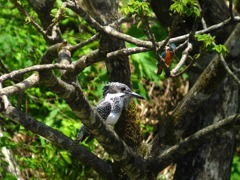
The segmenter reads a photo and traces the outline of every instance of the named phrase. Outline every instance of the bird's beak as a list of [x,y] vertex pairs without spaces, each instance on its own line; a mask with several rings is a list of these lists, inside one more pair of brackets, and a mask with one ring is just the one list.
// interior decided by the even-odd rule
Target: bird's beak
[[130,95],[136,98],[141,99],[146,99],[144,97],[134,92],[130,92],[132,93]]

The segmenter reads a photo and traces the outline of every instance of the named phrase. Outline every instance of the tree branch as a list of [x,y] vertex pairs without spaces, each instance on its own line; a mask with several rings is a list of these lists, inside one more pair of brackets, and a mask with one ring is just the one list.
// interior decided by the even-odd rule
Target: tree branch
[[9,118],[13,121],[23,126],[27,129],[47,139],[57,146],[61,146],[60,147],[65,149],[71,153],[74,157],[78,159],[82,162],[94,168],[97,172],[103,176],[107,177],[105,178],[113,177],[112,170],[111,166],[93,154],[88,151],[87,149],[80,145],[73,143],[75,142],[60,132],[40,122],[25,114],[18,110],[14,107],[10,105],[9,105],[4,112],[3,110],[2,113],[5,118]]
[[187,46],[184,51],[183,50],[182,56],[180,60],[177,65],[176,65],[174,69],[171,70],[171,75],[173,76],[177,74],[182,66],[183,66],[187,59],[189,53],[192,49],[193,47],[192,43],[189,43],[188,41]]
[[229,130],[233,129],[235,125],[240,125],[240,115],[238,114],[226,118],[226,119],[221,120],[214,124],[208,126],[202,129],[190,136],[181,141],[177,144],[167,149],[161,154],[156,158],[149,160],[148,164],[148,168],[156,174],[166,167],[170,164],[177,161],[180,158],[190,151],[200,146],[205,143],[207,143],[212,139],[217,137],[221,135]]
[[5,95],[7,96],[11,95],[15,93],[19,93],[24,91],[25,90],[38,84],[39,82],[39,75],[37,74],[33,74],[26,79],[19,83],[0,89],[0,97],[1,95]]
[[15,7],[24,15],[37,30],[45,37],[47,37],[46,34],[46,33],[42,28],[41,26],[37,24],[33,18],[29,16],[29,15],[22,5],[16,0],[13,0]]
[[[74,94],[74,89],[72,85],[70,85],[64,81],[56,77],[52,70],[42,70],[40,71],[39,72],[40,80],[51,90],[63,98],[68,98]],[[52,46],[48,48],[48,49],[44,54],[41,61],[41,64],[50,64],[52,63],[54,59],[58,57],[58,54],[61,49],[61,45],[64,48],[66,46],[66,42],[62,42],[64,43],[59,43]]]
[[0,77],[0,83],[10,78],[12,78],[19,75],[22,75],[29,72],[45,70],[60,69],[71,69],[75,68],[71,65],[65,65],[57,63],[55,64],[48,64],[40,65],[36,65],[22,69],[18,70],[15,70],[7,74],[5,74],[1,76]]
[[240,85],[240,81],[236,75],[232,72],[224,58],[222,54],[219,55],[220,60],[224,66],[224,67],[227,72],[234,80],[238,85]]

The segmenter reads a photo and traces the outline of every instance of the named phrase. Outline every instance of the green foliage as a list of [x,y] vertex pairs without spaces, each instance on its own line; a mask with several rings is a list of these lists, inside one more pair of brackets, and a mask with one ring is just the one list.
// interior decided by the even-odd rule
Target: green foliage
[[150,16],[151,13],[149,3],[147,2],[134,1],[127,3],[127,5],[126,5],[122,8],[122,12],[123,11],[125,15],[130,15],[128,14],[135,15],[136,15],[140,17],[145,16]]
[[210,35],[211,34],[196,34],[195,36],[197,40],[198,41],[203,42],[205,46],[205,48],[209,51],[215,51],[220,54],[223,54],[224,55],[228,53],[228,50],[226,46],[221,44],[217,45],[216,43],[215,45],[215,37]]
[[131,15],[135,15],[135,16],[140,18],[142,20],[139,20],[137,27],[140,27],[142,24],[143,23],[142,18],[146,17],[150,17],[152,13],[150,6],[151,5],[147,2],[143,2],[136,0],[137,1],[133,1],[126,4],[122,9],[123,13],[127,16]]
[[173,11],[173,12],[181,15],[192,16],[192,15],[195,16],[199,17],[200,16],[200,12],[198,7],[198,3],[197,0],[172,0],[175,2],[170,6],[170,10]]
[[232,165],[231,176],[231,180],[236,180],[240,179],[240,159],[239,155],[234,155]]
[[217,53],[221,54],[225,54],[224,55],[228,53],[229,52],[226,46],[221,44],[217,45],[216,45],[213,47],[213,51],[214,49]]
[[142,131],[143,135],[150,133],[152,133],[152,132],[154,128],[151,126],[143,124],[141,124]]
[[42,51],[46,48],[44,39],[40,36],[39,36],[37,31],[33,27],[26,25],[24,20],[18,10],[13,8],[12,4],[8,2],[2,2],[1,4],[2,8],[0,18],[0,27],[1,31],[0,42],[0,55],[1,59],[7,67],[11,70],[17,69],[20,67],[24,67],[32,65],[39,62],[42,55]]
[[211,34],[196,34],[195,36],[199,42],[200,41],[201,41],[205,43],[206,47],[208,47],[212,45],[215,41],[215,37],[210,35]]

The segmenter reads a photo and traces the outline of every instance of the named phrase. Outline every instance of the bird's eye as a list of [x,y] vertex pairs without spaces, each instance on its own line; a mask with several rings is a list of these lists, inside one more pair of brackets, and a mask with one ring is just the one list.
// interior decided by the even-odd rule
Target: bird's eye
[[124,87],[122,87],[121,90],[124,91],[127,89]]

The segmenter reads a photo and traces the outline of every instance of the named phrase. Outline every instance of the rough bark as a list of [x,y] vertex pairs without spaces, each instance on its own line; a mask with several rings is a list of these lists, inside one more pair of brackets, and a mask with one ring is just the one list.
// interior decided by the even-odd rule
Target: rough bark
[[[196,151],[189,153],[180,160],[178,162],[177,170],[175,175],[175,179],[229,179],[229,175],[231,170],[231,164],[234,147],[234,140],[235,136],[233,131],[229,131],[207,145],[205,145]],[[204,102],[203,104],[199,103],[198,105],[200,109],[194,113],[198,116],[191,117],[192,113],[189,117],[184,117],[185,122],[193,122],[187,125],[183,128],[188,130],[185,133],[185,137],[210,124],[215,122],[218,119],[220,119],[237,112],[238,96],[237,97],[238,88],[230,77],[226,77],[208,101]],[[231,16],[224,0],[217,0],[209,1],[211,0],[204,1],[200,0],[199,2],[204,12],[203,16],[207,26],[221,22]],[[161,4],[161,0],[152,0],[151,3],[153,9],[160,22],[168,28],[171,24],[173,18],[169,16],[169,12],[165,9],[169,9],[170,3],[162,2]],[[216,36],[216,43],[224,43],[234,28],[234,24],[226,28],[212,32],[212,35]],[[187,18],[184,25],[182,23],[174,34],[184,33],[190,30],[193,23],[193,19]],[[210,60],[215,56],[208,54],[203,56],[198,62],[204,69]],[[199,77],[196,73],[195,69],[192,69],[194,73],[190,74],[191,85]],[[193,107],[194,103],[188,107],[184,106],[188,112],[196,108]],[[220,70],[216,77],[216,82],[225,71],[223,68],[221,74]],[[214,86],[215,82],[212,82],[210,87]],[[229,43],[230,48],[235,45]],[[207,91],[211,89],[207,87]],[[197,93],[194,90],[193,93]]]
[[[215,139],[204,145],[200,148],[194,151],[187,154],[178,161],[175,175],[175,179],[221,179],[225,180],[230,178],[232,157],[233,155],[235,144],[235,132],[236,131],[232,130],[227,132]],[[200,129],[210,124],[215,123],[215,121],[228,116],[236,113],[238,108],[238,88],[234,81],[229,76],[225,78],[223,83],[221,83],[218,89],[208,101],[204,103],[197,116],[192,122],[189,127],[189,130],[192,132]]]
[[[174,179],[230,179],[231,167],[232,160],[235,144],[235,130],[231,130],[216,139],[212,140],[207,144],[204,145],[200,148],[187,154],[178,161],[175,175]],[[231,77],[227,76],[222,83],[218,85],[218,89],[214,93],[209,100],[204,103],[196,114],[197,115],[192,121],[187,128],[189,130],[185,133],[185,137],[210,124],[214,123],[220,119],[236,113],[238,109],[238,87]],[[229,17],[229,11],[224,1],[200,1],[202,8],[206,8],[204,19],[206,20],[207,25],[209,25],[223,21]],[[231,27],[214,32],[213,35],[216,35],[216,39],[218,43],[223,43],[229,35],[233,26],[229,26]],[[211,55],[207,55],[203,57],[206,59],[200,59],[200,64],[204,66],[207,62],[207,58],[211,57]],[[193,78],[191,78],[191,84],[193,84]],[[196,75],[189,74],[193,77],[196,77]],[[230,48],[232,45],[230,43]]]

